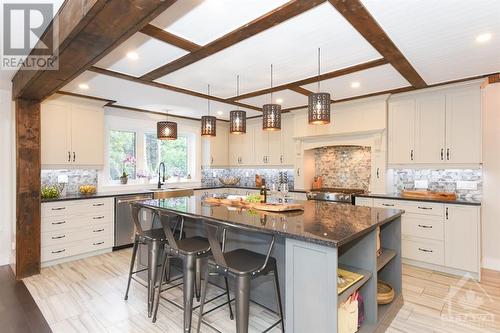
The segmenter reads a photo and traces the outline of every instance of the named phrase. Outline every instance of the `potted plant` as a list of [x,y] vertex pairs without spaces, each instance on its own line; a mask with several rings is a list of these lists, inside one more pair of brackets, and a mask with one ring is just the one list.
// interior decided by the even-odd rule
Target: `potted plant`
[[122,184],[127,184],[128,182],[128,178],[129,174],[127,173],[126,168],[128,166],[133,168],[135,165],[135,158],[131,155],[127,155],[123,161],[122,160],[123,165],[122,170],[123,170],[122,175],[120,178],[121,185]]

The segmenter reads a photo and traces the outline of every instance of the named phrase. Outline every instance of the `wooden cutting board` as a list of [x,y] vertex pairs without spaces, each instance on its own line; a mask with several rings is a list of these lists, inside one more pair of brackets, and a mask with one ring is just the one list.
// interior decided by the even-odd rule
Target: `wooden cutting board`
[[401,194],[402,197],[412,198],[423,199],[447,200],[451,201],[456,200],[457,197],[455,193],[446,192],[442,192],[420,191],[416,191],[412,190],[410,191],[402,191]]
[[304,210],[304,206],[302,204],[292,203],[277,204],[265,203],[249,203],[245,201],[237,200],[227,200],[229,199],[212,198],[210,197],[205,199],[205,202],[215,204],[219,204],[231,206],[237,206],[251,208],[258,210],[273,212],[284,212],[289,211]]

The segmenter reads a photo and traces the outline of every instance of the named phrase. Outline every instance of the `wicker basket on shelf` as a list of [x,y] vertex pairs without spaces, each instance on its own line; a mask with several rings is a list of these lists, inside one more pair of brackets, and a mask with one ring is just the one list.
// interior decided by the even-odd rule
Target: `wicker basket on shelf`
[[389,284],[383,281],[379,280],[377,284],[377,303],[381,305],[390,304],[393,300],[395,295],[394,290]]

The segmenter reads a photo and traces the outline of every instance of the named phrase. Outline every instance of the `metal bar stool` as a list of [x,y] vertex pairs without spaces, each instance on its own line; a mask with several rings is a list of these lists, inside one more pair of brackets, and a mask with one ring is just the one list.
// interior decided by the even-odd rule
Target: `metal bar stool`
[[[164,245],[165,257],[162,268],[160,281],[163,281],[168,266],[167,257],[173,257],[181,259],[183,263],[183,286],[184,332],[190,332],[191,328],[193,305],[193,301],[195,294],[199,295],[199,289],[195,286],[201,287],[201,275],[196,274],[204,267],[208,265],[208,258],[211,254],[210,246],[209,242],[206,238],[198,236],[176,240],[172,232],[172,220],[178,216],[163,211],[159,211],[159,215],[167,241]],[[171,288],[171,287],[164,290],[158,289],[156,293],[154,309],[153,322],[156,321],[160,297],[160,293]],[[233,316],[230,304],[230,298],[227,277],[226,279],[226,292],[217,298],[225,294],[227,295],[227,305],[229,303],[231,320]],[[181,225],[183,226],[184,220],[182,217]]]
[[[283,313],[276,260],[270,256],[276,238],[272,235],[270,244],[266,255],[243,249],[238,249],[223,253],[217,236],[220,226],[211,222],[205,221],[210,245],[216,265],[214,271],[205,270],[203,280],[197,332],[201,331],[200,330],[208,284],[208,279],[209,275],[229,276],[235,278],[236,282],[235,298],[236,300],[236,325],[237,333],[247,333],[249,321],[250,284],[251,280],[264,275],[273,274],[276,293],[276,302],[278,307],[280,319],[263,332],[268,331],[280,323],[282,328],[282,333],[284,330]],[[221,228],[224,230],[223,236],[225,239],[225,228]]]
[[[147,286],[148,292],[148,317],[152,316],[155,293],[154,292],[157,282],[157,268],[160,262],[159,257],[162,255],[163,245],[167,242],[163,228],[152,228],[148,230],[144,230],[141,224],[139,215],[142,209],[146,209],[152,211],[153,215],[153,225],[156,214],[156,211],[152,209],[142,207],[139,205],[132,203],[131,206],[132,214],[135,226],[135,232],[133,248],[131,261],[127,285],[126,291],[124,299],[127,301],[129,292],[131,280],[133,279],[138,282],[132,275],[148,270],[148,276]],[[134,271],[137,253],[139,245],[148,245],[148,268]],[[167,266],[169,266],[169,257],[165,254],[165,261],[167,261]],[[182,238],[183,233],[182,229],[178,234],[179,239]],[[163,278],[160,283],[160,287],[163,282]]]

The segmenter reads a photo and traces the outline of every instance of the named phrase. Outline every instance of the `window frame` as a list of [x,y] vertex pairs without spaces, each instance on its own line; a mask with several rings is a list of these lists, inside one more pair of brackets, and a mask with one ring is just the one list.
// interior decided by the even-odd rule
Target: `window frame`
[[[187,173],[191,175],[192,177],[193,173],[193,161],[192,163],[193,157],[192,159],[193,147],[192,149],[193,143],[192,138],[190,138],[190,133],[179,132],[177,137],[184,137],[186,138],[187,148]],[[152,135],[156,136],[156,132],[150,131],[145,131],[143,134],[144,144],[144,148],[146,143],[146,138],[145,140],[146,135]],[[144,158],[143,156],[144,162],[144,170],[146,169],[147,165],[146,149],[144,149]],[[160,145],[158,145],[158,150],[157,148],[158,157],[160,154]]]

